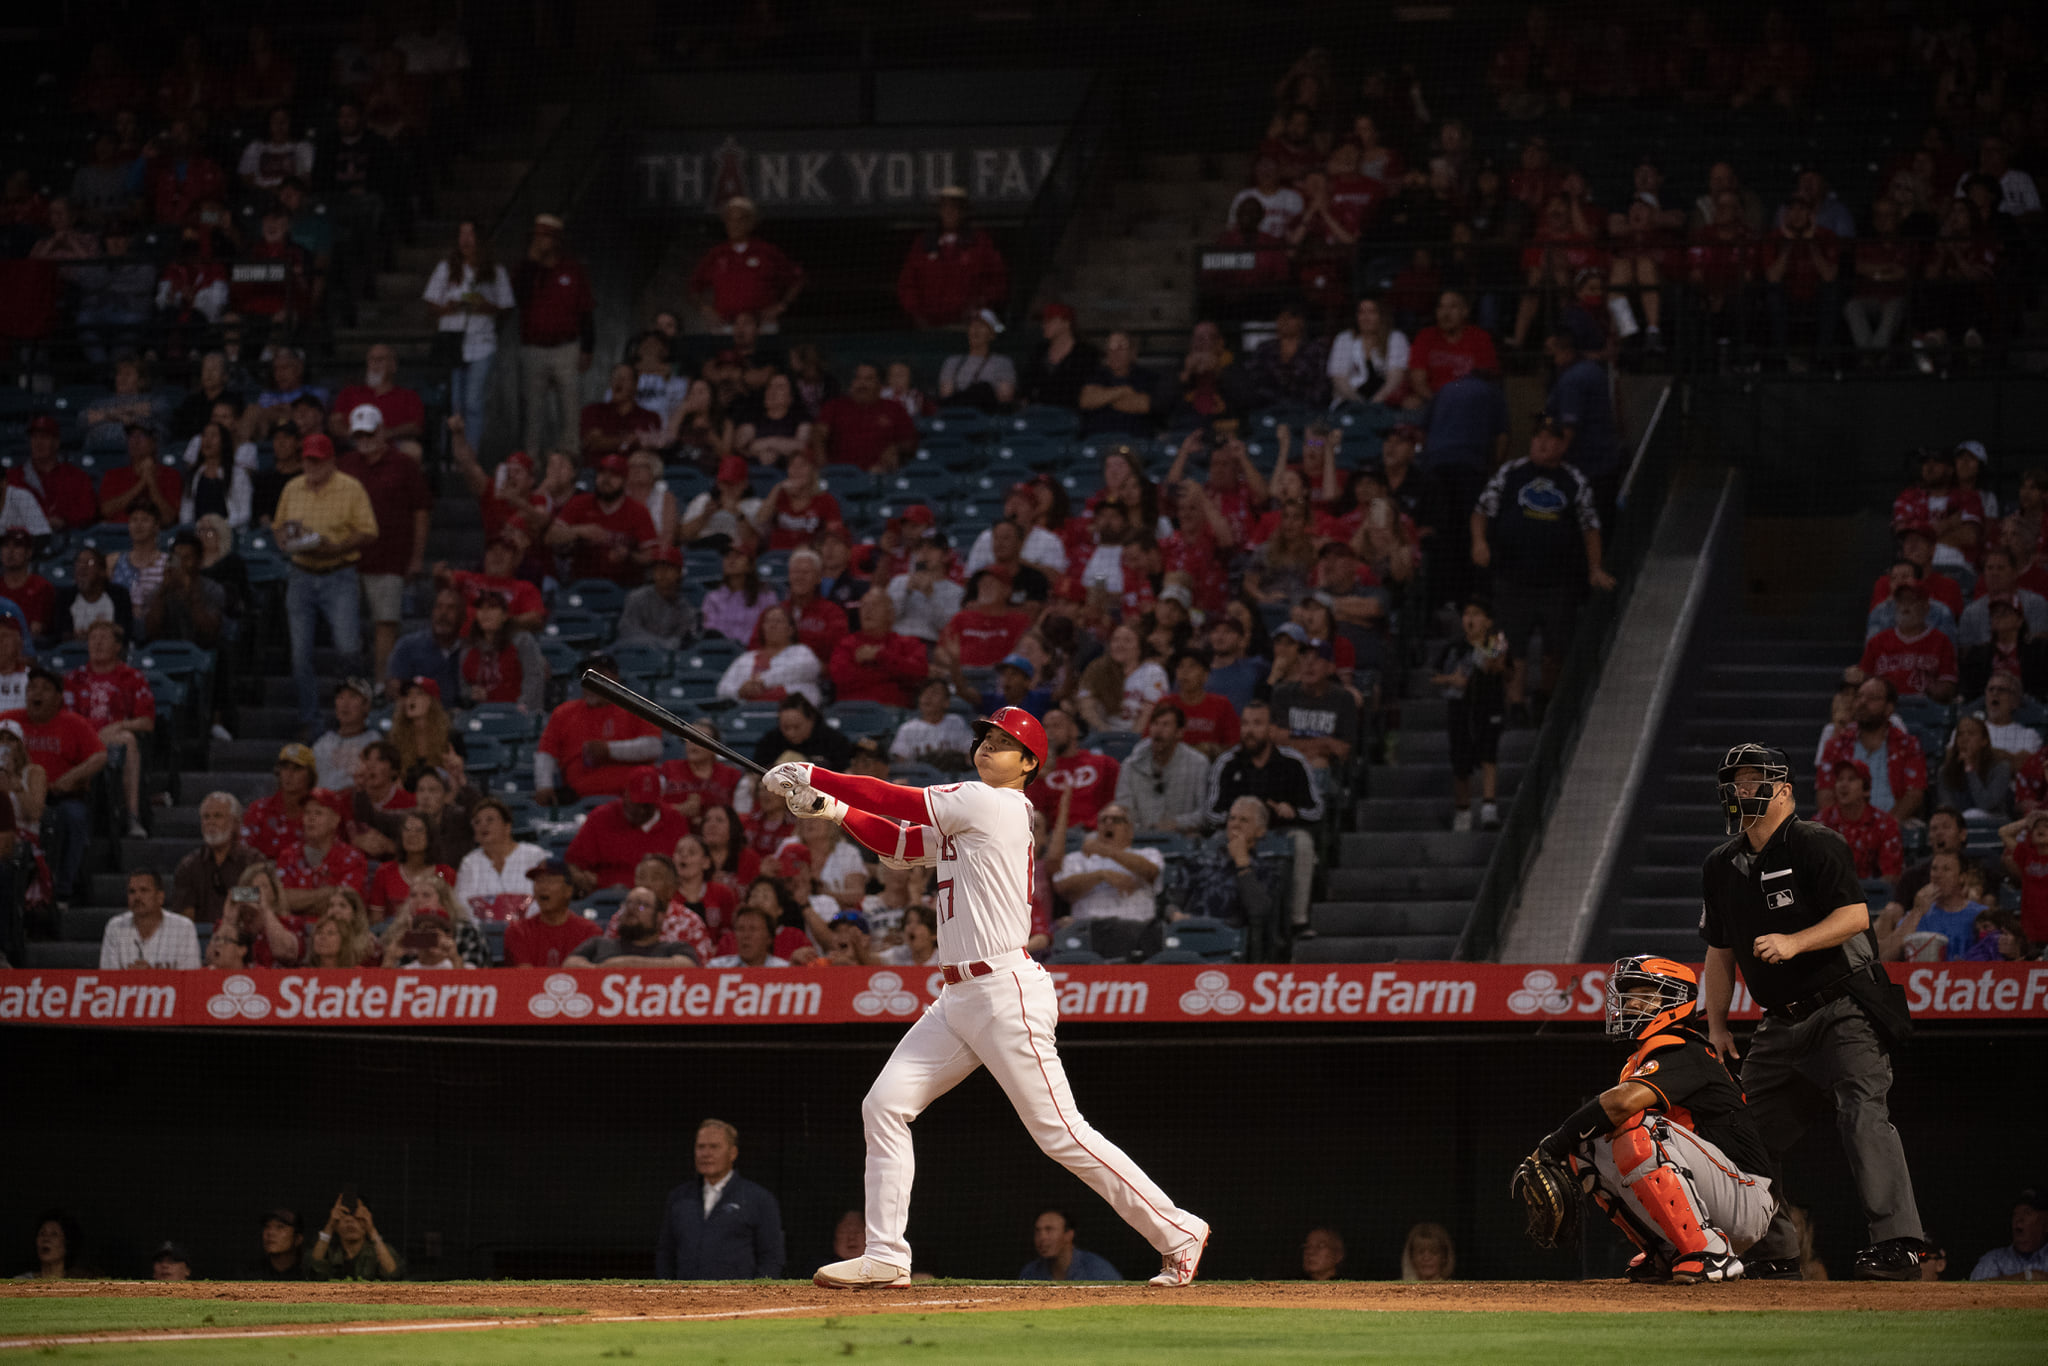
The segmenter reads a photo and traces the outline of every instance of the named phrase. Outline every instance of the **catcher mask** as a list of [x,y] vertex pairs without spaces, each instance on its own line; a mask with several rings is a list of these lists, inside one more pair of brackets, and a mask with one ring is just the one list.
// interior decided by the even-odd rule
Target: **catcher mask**
[[1615,961],[1605,989],[1605,1032],[1610,1037],[1645,1038],[1695,1014],[1699,992],[1697,974],[1686,965],[1662,957],[1636,956]]
[[[1727,753],[1718,772],[1718,792],[1725,819],[1725,832],[1732,837],[1764,817],[1781,784],[1789,786],[1792,780],[1790,764],[1783,751],[1752,742],[1734,745]],[[1756,769],[1761,777],[1750,795],[1739,795],[1736,776],[1743,769]]]

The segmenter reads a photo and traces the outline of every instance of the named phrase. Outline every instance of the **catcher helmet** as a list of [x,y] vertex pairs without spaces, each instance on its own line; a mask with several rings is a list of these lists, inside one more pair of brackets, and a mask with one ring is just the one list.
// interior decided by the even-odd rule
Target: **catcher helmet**
[[[1688,966],[1666,958],[1643,955],[1617,960],[1612,969],[1605,988],[1605,1032],[1609,1037],[1645,1038],[1692,1016],[1697,1009],[1699,990],[1697,974]],[[1652,1002],[1638,999],[1646,995],[1655,997]]]
[[1025,780],[1027,786],[1037,780],[1047,761],[1049,746],[1043,726],[1037,718],[1023,708],[1012,706],[999,709],[989,716],[972,723],[977,748],[990,730],[999,730],[1017,741],[1037,763]]
[[[1781,783],[1789,786],[1793,780],[1790,764],[1784,751],[1753,742],[1743,742],[1729,748],[1718,771],[1718,792],[1725,819],[1725,833],[1732,836],[1764,817]],[[1751,796],[1739,795],[1735,777],[1743,769],[1757,769],[1762,776]]]

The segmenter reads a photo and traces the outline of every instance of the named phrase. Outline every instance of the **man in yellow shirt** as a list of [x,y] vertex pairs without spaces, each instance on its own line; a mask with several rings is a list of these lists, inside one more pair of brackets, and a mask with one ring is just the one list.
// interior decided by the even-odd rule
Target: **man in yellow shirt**
[[287,591],[287,611],[302,739],[309,740],[319,727],[318,675],[312,658],[318,617],[325,615],[337,649],[344,657],[334,675],[345,678],[362,672],[359,580],[355,566],[363,547],[377,539],[378,527],[367,493],[360,481],[336,469],[331,441],[323,435],[306,436],[302,448],[303,472],[284,486],[273,519],[279,546],[292,558]]

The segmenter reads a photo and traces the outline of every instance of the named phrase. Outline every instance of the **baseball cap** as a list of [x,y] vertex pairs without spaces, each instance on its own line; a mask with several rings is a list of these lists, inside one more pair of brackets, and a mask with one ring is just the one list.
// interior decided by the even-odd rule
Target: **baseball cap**
[[843,909],[836,914],[829,923],[834,926],[843,925],[853,925],[865,933],[870,931],[870,926],[868,920],[859,910],[850,909]]
[[1021,654],[1011,654],[1002,658],[997,665],[998,669],[1015,669],[1023,673],[1028,681],[1035,678],[1035,667],[1029,658]]
[[302,1227],[300,1217],[296,1211],[283,1207],[275,1207],[262,1212],[258,1227],[273,1222],[279,1222],[298,1231]]
[[50,414],[40,414],[31,419],[28,425],[29,434],[38,434],[61,435],[61,425],[56,417]]
[[1176,583],[1168,586],[1158,595],[1159,601],[1174,601],[1184,608],[1192,609],[1192,595],[1189,589],[1184,585]]
[[1330,640],[1318,638],[1309,642],[1309,649],[1317,656],[1327,661],[1334,661],[1335,656],[1334,645]]
[[1862,779],[1867,789],[1872,779],[1866,763],[1854,758],[1837,762],[1834,771],[1838,774],[1844,771],[1850,771],[1855,773]]
[[1927,595],[1924,589],[1918,582],[1911,580],[1904,580],[1894,585],[1891,596],[1895,599],[1903,597],[1911,597],[1924,599]]
[[1994,609],[2004,608],[2017,612],[2023,611],[2016,594],[2008,593],[1990,595],[1987,602],[1987,612]]
[[529,453],[523,450],[516,450],[506,457],[505,463],[518,465],[531,472],[535,470],[535,461]]
[[349,429],[352,434],[379,431],[383,426],[383,415],[380,409],[371,403],[362,403],[352,409],[349,420]]
[[1071,323],[1076,320],[1076,313],[1072,306],[1062,303],[1048,303],[1040,311],[1041,318],[1062,317]]
[[325,806],[339,814],[350,809],[352,805],[350,798],[342,791],[317,786],[309,794],[309,803],[316,803]]
[[159,1245],[152,1255],[152,1261],[168,1259],[189,1264],[191,1259],[183,1244],[168,1240]]
[[23,544],[33,547],[36,537],[24,527],[17,526],[7,529],[0,537],[0,544],[11,544],[16,543]]
[[799,840],[791,839],[786,841],[776,849],[774,857],[786,871],[798,862],[809,868],[813,861],[811,850]]
[[1424,435],[1424,429],[1417,424],[1404,422],[1397,424],[1388,431],[1386,439],[1400,438],[1415,443],[1420,443]]
[[1966,440],[1957,444],[1954,448],[1954,454],[1969,453],[1981,464],[1988,463],[1988,454],[1983,443],[1975,440]]
[[921,503],[911,505],[889,520],[892,524],[913,523],[928,527],[935,524],[935,515],[929,506]]
[[358,676],[351,676],[343,679],[338,686],[338,690],[353,691],[366,700],[374,702],[376,695],[375,689],[368,679]]
[[2048,1210],[2048,1187],[2036,1187],[2022,1190],[2014,1202],[2037,1210]]
[[281,764],[293,764],[311,771],[317,769],[317,763],[312,748],[300,742],[283,745],[279,752],[276,763]]
[[650,564],[662,564],[674,566],[680,568],[684,562],[684,558],[680,550],[673,546],[660,546],[650,554]]
[[442,693],[437,681],[424,675],[420,675],[409,679],[402,690],[402,694],[417,690],[425,691],[437,701],[442,700]]
[[598,650],[587,655],[579,662],[578,673],[594,669],[615,677],[619,672],[619,666],[615,658],[608,651]]
[[727,456],[721,460],[717,473],[717,481],[723,483],[749,483],[749,475],[747,463],[741,456]]
[[330,460],[334,458],[334,450],[330,439],[323,434],[315,433],[304,438],[301,450],[301,459],[309,461]]
[[1297,623],[1291,621],[1282,624],[1271,633],[1275,640],[1283,638],[1289,639],[1300,645],[1307,646],[1311,641],[1305,629]]
[[548,875],[560,876],[566,878],[570,875],[569,863],[563,857],[551,857],[531,866],[526,875],[529,880]]
[[949,184],[940,189],[937,196],[940,200],[951,199],[956,199],[964,201],[969,198],[967,191],[959,185]]
[[557,215],[550,213],[541,213],[536,215],[533,221],[533,227],[558,232],[562,231],[565,225],[563,219]]
[[623,476],[629,473],[630,467],[628,460],[623,456],[615,453],[605,456],[597,462],[597,471],[613,473]]
[[1537,415],[1532,431],[1539,434],[1545,433],[1555,435],[1563,435],[1566,429],[1564,423],[1555,416],[1546,413]]
[[624,799],[635,804],[654,805],[659,803],[663,794],[662,781],[658,771],[650,766],[642,766],[634,769],[628,776],[623,792]]
[[1911,535],[1920,535],[1933,539],[1935,534],[1932,524],[1925,521],[1905,521],[1894,526],[1895,534],[1902,539]]

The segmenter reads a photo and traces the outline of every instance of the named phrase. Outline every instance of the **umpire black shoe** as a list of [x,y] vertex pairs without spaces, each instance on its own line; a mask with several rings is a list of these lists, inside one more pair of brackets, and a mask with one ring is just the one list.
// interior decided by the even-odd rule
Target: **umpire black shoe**
[[1798,1280],[1803,1278],[1800,1260],[1796,1257],[1749,1261],[1745,1263],[1745,1279]]
[[1943,1256],[1942,1251],[1924,1239],[1911,1237],[1899,1237],[1881,1241],[1857,1253],[1854,1262],[1854,1277],[1860,1280],[1908,1281],[1921,1279],[1923,1263]]

